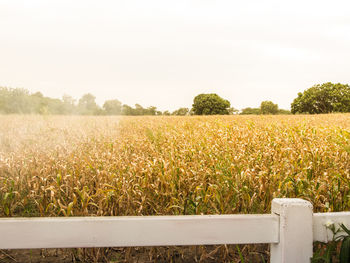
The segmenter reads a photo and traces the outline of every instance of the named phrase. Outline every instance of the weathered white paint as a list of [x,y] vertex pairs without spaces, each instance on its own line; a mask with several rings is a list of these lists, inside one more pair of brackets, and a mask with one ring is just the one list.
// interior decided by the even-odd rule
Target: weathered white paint
[[0,219],[0,249],[43,248],[93,247],[158,246],[183,245],[235,244],[264,243],[278,243],[279,225],[279,219],[277,215],[207,215],[205,216],[158,216],[136,217],[79,217],[57,218],[10,218]]
[[330,241],[333,239],[333,235],[332,231],[326,228],[326,225],[332,224],[333,223],[337,229],[342,222],[347,228],[350,228],[350,212],[334,212],[332,213],[315,213],[313,216],[313,240],[316,241],[325,242],[325,243]]
[[278,244],[271,244],[271,263],[303,263],[309,262],[313,254],[313,236],[312,231],[313,217],[312,204],[309,202],[301,199],[295,198],[288,199],[284,198],[280,198],[272,200],[272,213],[280,216],[280,235],[279,233],[280,239]]

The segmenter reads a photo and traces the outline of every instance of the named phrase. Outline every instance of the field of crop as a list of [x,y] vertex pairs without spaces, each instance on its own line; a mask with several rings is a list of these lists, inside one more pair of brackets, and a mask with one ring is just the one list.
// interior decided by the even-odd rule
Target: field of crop
[[[105,117],[57,116],[0,116],[0,217],[37,216],[55,216],[170,215],[252,213],[270,213],[271,200],[275,197],[300,197],[311,201],[318,212],[350,210],[350,113],[312,116],[228,116],[188,117]],[[122,260],[134,259],[139,254],[151,261],[201,260],[206,262],[219,257],[223,262],[238,259],[238,246],[216,246],[216,247],[136,248],[114,250]],[[254,262],[266,256],[265,247],[251,246],[239,246],[243,254]],[[77,249],[70,252],[79,256],[87,252],[93,258],[102,258],[108,254],[107,249],[81,250]]]

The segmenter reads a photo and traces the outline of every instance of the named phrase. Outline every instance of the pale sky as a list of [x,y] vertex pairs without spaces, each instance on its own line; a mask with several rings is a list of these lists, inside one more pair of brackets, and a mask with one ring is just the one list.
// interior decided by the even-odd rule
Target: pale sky
[[174,110],[180,107],[191,107],[194,97],[200,93],[215,93],[230,101],[232,106],[239,109],[246,107],[258,107],[263,100],[271,100],[287,110],[298,93],[316,84],[330,81],[350,84],[350,1],[294,0],[287,1],[180,0],[117,0],[111,1],[67,0],[0,0],[0,86],[25,88],[32,92],[40,91],[47,96],[60,98],[65,93],[77,99],[87,92],[95,95],[100,106],[105,100],[115,98],[132,106],[137,102],[145,107],[156,106],[161,110]]

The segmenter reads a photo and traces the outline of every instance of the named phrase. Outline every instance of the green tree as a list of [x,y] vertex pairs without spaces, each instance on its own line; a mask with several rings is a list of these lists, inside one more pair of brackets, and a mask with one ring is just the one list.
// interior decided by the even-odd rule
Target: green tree
[[122,106],[122,115],[128,115],[126,116],[135,115],[134,111],[135,111],[131,106],[124,104]]
[[216,94],[199,94],[201,95],[197,95],[194,99],[194,102],[192,106],[193,107],[192,109],[195,115],[220,115],[229,114],[230,103],[229,101],[222,98]]
[[228,110],[229,114],[232,115],[238,114],[239,110],[235,109],[234,107],[230,107]]
[[315,85],[301,93],[302,92],[298,93],[298,97],[294,99],[291,105],[291,111],[293,114],[298,113],[302,113],[317,114],[321,113],[342,112],[350,112],[350,88],[348,84],[341,84],[339,83],[335,84],[329,82],[320,85],[320,84]]
[[120,115],[122,111],[122,104],[119,100],[115,99],[113,100],[108,100],[103,104],[103,108],[105,111],[107,115]]
[[30,98],[31,108],[32,108],[31,111],[32,113],[41,114],[47,114],[49,113],[48,102],[40,91],[30,95],[29,100]]
[[59,99],[50,98],[48,97],[44,97],[43,99],[43,103],[41,103],[47,107],[47,112],[45,112],[45,107],[41,109],[40,115],[41,114],[45,114],[43,113],[52,114],[63,114],[62,111],[63,106],[63,102]]
[[91,95],[93,94],[88,93],[88,94],[83,95],[78,104],[79,113],[83,115],[94,115],[98,113],[99,112],[99,108],[95,101],[95,96]]
[[7,113],[6,110],[7,102],[9,95],[8,89],[3,87],[0,87],[0,112],[1,114],[5,114]]
[[291,111],[289,110],[282,109],[278,109],[278,114],[283,115],[287,115],[291,114]]
[[15,113],[24,114],[68,114],[64,110],[64,102],[59,99],[52,98],[43,96],[41,92],[30,94],[28,90],[24,89],[0,88],[0,112],[7,114]]
[[16,89],[8,88],[1,88],[0,91],[0,97],[1,95],[0,101],[1,111],[7,114],[15,113],[24,114],[35,113],[35,107],[33,106],[32,99],[28,90],[20,88],[14,88]]
[[261,108],[254,108],[249,107],[242,109],[242,110],[240,114],[243,115],[257,115],[261,114],[260,109]]
[[150,115],[154,116],[152,115],[157,115],[157,107],[153,106],[148,107],[145,111],[144,114],[145,115]]
[[260,110],[261,114],[277,114],[278,112],[278,105],[273,103],[274,102],[268,101],[264,101],[261,103]]
[[31,111],[32,113],[41,114],[68,114],[64,112],[64,102],[59,99],[52,98],[43,96],[44,95],[40,92],[36,92],[36,93],[30,95],[29,100],[30,98],[31,107]]
[[139,104],[135,104],[135,108],[133,112],[135,113],[132,115],[144,115],[144,113],[145,109]]
[[180,109],[176,110],[171,114],[173,115],[184,116],[189,114],[189,109],[187,108],[178,108]]
[[65,93],[62,97],[62,103],[61,114],[73,114],[77,113],[76,103],[75,99],[74,99],[70,96],[66,94]]

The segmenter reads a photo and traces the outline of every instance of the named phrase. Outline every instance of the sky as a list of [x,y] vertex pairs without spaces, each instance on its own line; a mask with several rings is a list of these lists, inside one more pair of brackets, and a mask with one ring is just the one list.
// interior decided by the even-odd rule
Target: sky
[[291,103],[298,93],[316,84],[327,82],[350,84],[350,1],[296,0],[285,1],[277,0],[240,1],[228,0],[122,0],[114,1],[66,0],[0,0],[0,87],[26,88],[31,92],[41,91],[45,96],[60,98],[67,93],[78,100],[83,94],[92,93],[100,105],[107,99],[116,99],[131,106],[138,103],[145,107],[154,106],[161,110],[174,110],[180,107],[191,107],[194,97],[201,93],[215,93],[231,102],[232,106],[238,109],[249,107],[259,107],[261,101],[270,100],[278,104],[280,108],[289,109]]

